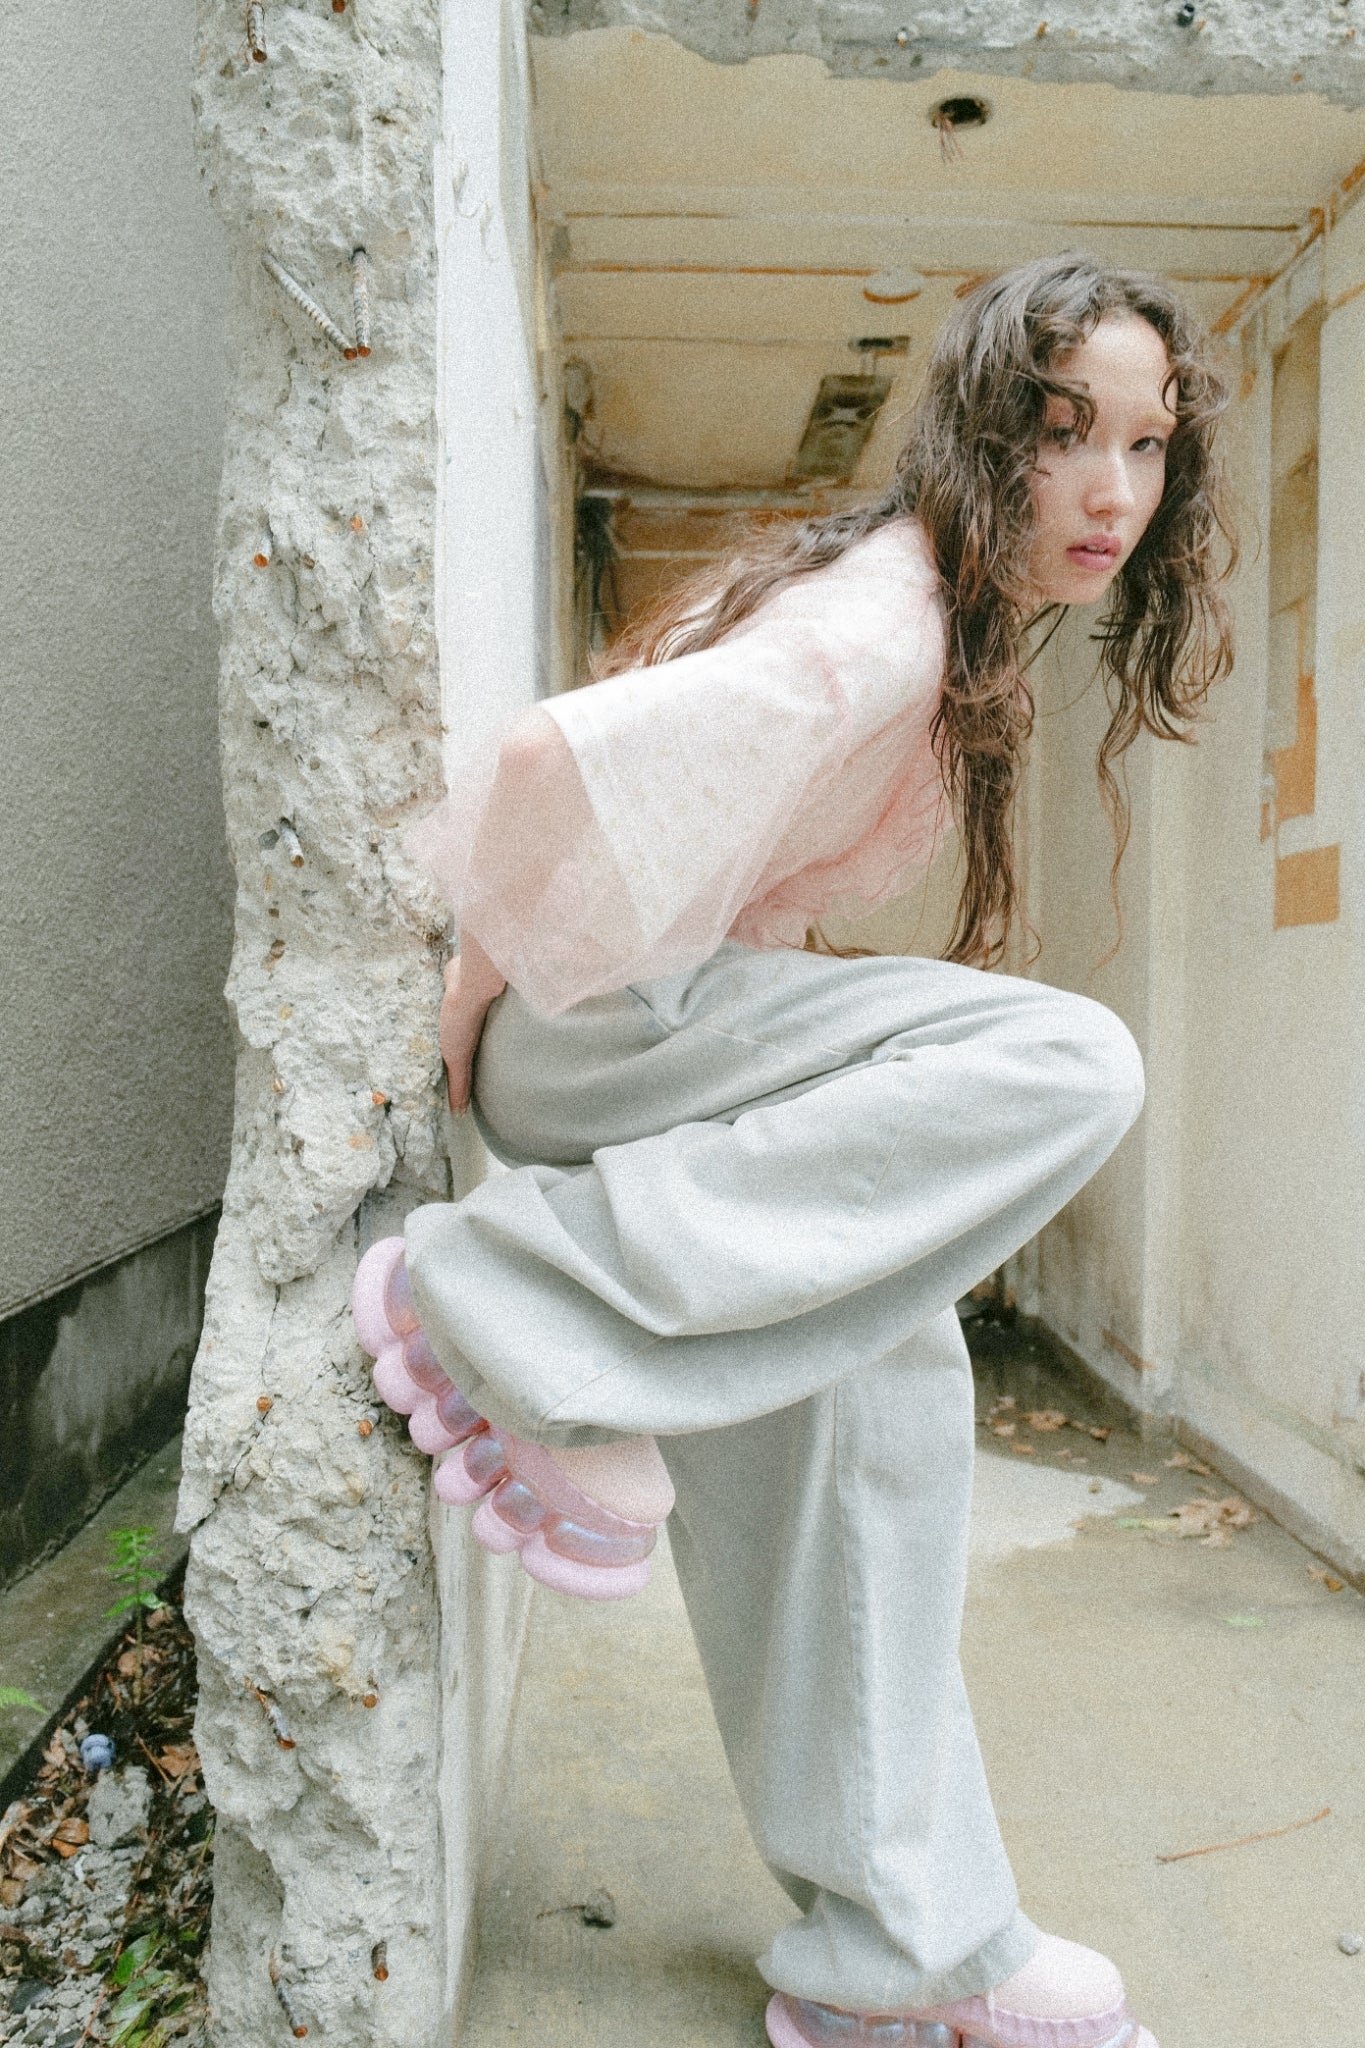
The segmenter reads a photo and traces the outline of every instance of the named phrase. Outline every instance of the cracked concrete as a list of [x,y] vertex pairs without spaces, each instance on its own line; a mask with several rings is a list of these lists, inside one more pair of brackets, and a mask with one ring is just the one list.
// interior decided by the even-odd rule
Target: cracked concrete
[[[233,1157],[185,1440],[180,1526],[193,1531],[186,1605],[198,1638],[202,1692],[196,1734],[219,1823],[210,1993],[220,2042],[259,2042],[280,2025],[266,1963],[273,1958],[309,2028],[332,2044],[431,2043],[444,2024],[446,1901],[437,1798],[441,1712],[437,1591],[427,1527],[427,1465],[376,1410],[346,1312],[362,1202],[366,1237],[397,1227],[407,1205],[447,1193],[435,1029],[443,913],[399,848],[400,829],[442,786],[433,581],[435,494],[435,261],[431,170],[440,103],[439,10],[434,0],[374,0],[345,12],[272,4],[267,10],[268,64],[251,62],[237,0],[200,0],[195,95],[202,163],[230,244],[229,393],[215,604],[221,632],[221,740],[229,842],[236,873],[235,944],[228,992],[240,1036]],[[280,291],[260,262],[268,250],[349,336],[354,249],[368,254],[374,354],[349,362]],[[390,1978],[376,1982],[370,1952],[387,1940]]]
[[944,69],[1023,76],[1042,82],[1089,82],[1183,94],[1317,92],[1343,105],[1365,103],[1365,51],[1345,5],[1311,0],[1264,0],[1252,7],[1235,0],[1203,0],[1186,21],[1176,0],[1133,0],[1117,5],[1105,0],[1034,0],[965,0],[965,4],[908,4],[905,0],[667,0],[541,0],[528,9],[531,26],[545,36],[620,25],[667,36],[715,62],[739,63],[751,57],[797,52],[821,58],[835,75],[906,80]]

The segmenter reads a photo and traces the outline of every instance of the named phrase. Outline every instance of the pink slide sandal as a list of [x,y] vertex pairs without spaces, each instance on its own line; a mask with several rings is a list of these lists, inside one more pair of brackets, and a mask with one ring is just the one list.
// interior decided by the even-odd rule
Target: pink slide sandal
[[1153,2038],[1130,2014],[1119,1969],[1099,1952],[1050,1934],[1043,1934],[1031,1959],[994,1989],[913,2013],[866,2012],[840,2009],[777,1991],[767,2007],[766,2024],[772,2048],[1158,2048]]
[[374,1244],[359,1263],[352,1291],[352,1316],[359,1343],[374,1358],[373,1383],[388,1407],[408,1417],[409,1434],[420,1449],[438,1459],[434,1490],[448,1504],[478,1505],[470,1527],[481,1546],[494,1553],[517,1552],[528,1575],[557,1591],[586,1599],[622,1599],[640,1590],[649,1579],[649,1561],[667,1505],[656,1520],[630,1520],[596,1501],[573,1482],[548,1450],[503,1431],[494,1431],[444,1373],[420,1325],[407,1276],[403,1238],[391,1237]]
[[1152,2036],[1123,2009],[1091,2021],[1044,2019],[1008,2014],[989,2015],[984,1997],[958,2001],[922,2017],[848,2012],[775,1993],[767,2006],[766,2027],[773,2048],[1158,2048]]

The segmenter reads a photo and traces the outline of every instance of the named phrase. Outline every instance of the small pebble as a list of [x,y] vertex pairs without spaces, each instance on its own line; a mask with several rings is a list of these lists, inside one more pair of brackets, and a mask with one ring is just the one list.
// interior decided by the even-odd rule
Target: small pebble
[[591,1891],[580,1909],[583,1925],[591,1927],[609,1928],[615,1924],[617,1916],[616,1904],[611,1893],[603,1887]]
[[1365,1946],[1365,1937],[1358,1933],[1349,1932],[1341,1934],[1338,1938],[1338,1946],[1341,1952],[1348,1956],[1357,1956]]

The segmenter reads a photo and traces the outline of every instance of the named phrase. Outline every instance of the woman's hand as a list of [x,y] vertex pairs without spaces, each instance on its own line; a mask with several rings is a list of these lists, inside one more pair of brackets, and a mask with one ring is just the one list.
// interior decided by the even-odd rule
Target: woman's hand
[[446,1069],[450,1107],[456,1115],[468,1110],[472,1087],[472,1068],[488,1007],[505,988],[506,982],[476,940],[467,934],[462,938],[459,954],[448,961],[444,971],[445,990],[440,1013],[439,1039],[441,1054]]

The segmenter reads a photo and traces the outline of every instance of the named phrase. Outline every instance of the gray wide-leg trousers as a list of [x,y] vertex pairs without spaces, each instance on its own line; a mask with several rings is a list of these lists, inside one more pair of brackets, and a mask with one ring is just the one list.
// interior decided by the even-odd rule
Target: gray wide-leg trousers
[[985,1782],[958,1662],[973,1449],[971,1378],[953,1302],[1038,1230],[1100,1166],[1139,1111],[1141,1059],[1123,1024],[1096,1003],[1037,984],[929,960],[760,952],[729,943],[702,966],[541,1018],[510,990],[489,1012],[476,1073],[477,1116],[494,1152],[517,1170],[487,1180],[461,1203],[423,1206],[408,1216],[407,1255],[418,1306],[438,1356],[491,1421],[553,1446],[656,1433],[677,1490],[672,1546],[730,1764],[756,1844],[804,1915],[779,1935],[759,1966],[777,1989],[842,2007],[904,2011],[988,1989],[1028,1959],[1038,1936],[1021,1912]]

